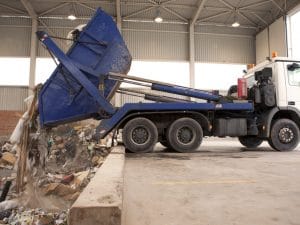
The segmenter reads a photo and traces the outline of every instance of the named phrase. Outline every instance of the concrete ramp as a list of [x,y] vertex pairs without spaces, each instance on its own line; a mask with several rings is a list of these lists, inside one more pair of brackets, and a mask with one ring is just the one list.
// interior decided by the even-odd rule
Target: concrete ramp
[[103,164],[99,169],[93,178],[70,209],[69,216],[69,224],[72,225],[121,225],[121,220],[123,197],[123,183],[125,151],[123,146],[116,146],[112,151]]

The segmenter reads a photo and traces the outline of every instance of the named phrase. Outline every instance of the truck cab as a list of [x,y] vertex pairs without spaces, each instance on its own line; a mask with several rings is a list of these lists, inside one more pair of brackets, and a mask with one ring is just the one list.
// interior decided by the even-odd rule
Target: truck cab
[[272,68],[272,81],[275,86],[276,94],[276,101],[278,107],[292,107],[300,111],[300,60],[295,60],[287,58],[277,57],[259,64],[253,68],[247,71],[247,74],[243,77],[247,79],[248,88],[251,88],[256,83],[255,78],[255,72],[259,71],[265,68]]
[[253,102],[257,121],[258,134],[251,137],[254,142],[260,143],[259,140],[267,140],[272,148],[282,151],[286,151],[294,149],[299,144],[300,111],[300,60],[296,60],[288,58],[278,57],[273,58],[265,61],[248,70],[244,77],[247,81],[248,96],[247,99]]

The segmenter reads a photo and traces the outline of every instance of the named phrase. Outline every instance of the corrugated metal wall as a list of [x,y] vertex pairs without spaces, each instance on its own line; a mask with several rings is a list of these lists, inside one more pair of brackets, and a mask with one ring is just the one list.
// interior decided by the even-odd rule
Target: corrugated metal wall
[[255,62],[255,42],[253,38],[248,36],[220,35],[222,34],[206,34],[196,33],[195,38],[195,49],[196,47],[195,55],[196,61],[205,62],[233,63],[242,64],[247,64]]
[[265,57],[271,56],[273,51],[277,51],[278,55],[283,57],[287,56],[287,50],[286,29],[286,25],[285,21],[283,17],[282,17],[278,19],[268,27],[266,28],[258,34],[257,33],[256,40],[256,63],[258,63],[263,61],[267,58]]
[[28,87],[20,86],[0,86],[0,111],[4,110],[11,111],[25,111],[26,109],[26,104],[24,103],[24,99],[27,98],[28,94]]
[[123,33],[126,42],[131,53],[132,53],[133,59],[140,60],[165,60],[184,61],[188,61],[188,35],[185,33],[165,32],[157,31],[149,31],[125,30]]
[[[178,24],[167,25],[163,24],[162,26],[152,23],[125,23],[123,33],[125,39],[132,54],[134,59],[141,60],[167,60],[188,61],[189,51],[189,37],[187,25]],[[196,27],[195,40],[196,61],[205,62],[231,63],[246,64],[255,62],[255,40],[253,36],[249,34],[249,30],[238,30],[236,34],[232,34],[234,30],[226,27],[214,28],[210,28]]]
[[0,21],[0,36],[1,44],[0,57],[7,57],[5,56],[14,57],[25,57],[29,56],[30,52],[30,46],[31,24],[31,20],[26,18],[1,18]]
[[[189,42],[188,26],[184,24],[163,24],[147,23],[123,22],[123,36],[135,60],[155,60],[188,61]],[[231,63],[241,63],[246,64],[255,62],[255,42],[254,37],[249,34],[249,31],[239,29],[233,33],[234,30],[226,27],[212,28],[197,26],[195,30],[196,61],[206,62]],[[4,21],[1,17],[0,30],[1,47],[0,56],[29,56],[31,27],[31,20],[27,18],[5,18]],[[68,32],[74,27],[80,24],[84,24],[87,20],[77,20],[74,22],[66,20],[50,19],[43,19],[44,23],[49,27],[50,34],[63,37],[66,37]],[[39,44],[38,52],[38,56],[45,57],[49,56],[46,50]],[[65,50],[68,48],[66,41],[56,40],[61,48]],[[41,23],[38,29],[45,30]]]
[[[134,60],[181,61],[188,61],[189,53],[189,42],[188,25],[184,24],[166,24],[123,22],[123,32],[124,38],[130,50]],[[196,61],[206,62],[227,63],[239,63],[246,64],[255,62],[255,41],[249,32],[242,29],[233,30],[225,27],[213,28],[202,27],[196,26],[195,32]],[[30,51],[31,19],[27,18],[1,18],[0,23],[0,34],[1,46],[0,57],[29,57]],[[1,110],[25,110],[23,100],[27,95],[27,88],[0,87]],[[87,20],[77,20],[75,21],[51,19],[43,19],[44,23],[49,27],[48,33],[52,35],[66,37],[68,32],[74,27],[80,24],[84,24]],[[47,52],[39,43],[38,52],[38,56],[43,57],[50,57]],[[66,41],[57,40],[58,44],[66,51],[67,47]],[[132,101],[127,97],[123,96],[123,103]],[[45,30],[42,24],[39,24],[39,30]]]
[[268,29],[266,28],[258,34],[257,33],[256,40],[256,64],[257,64],[263,61],[268,57],[270,53],[269,52],[269,43],[268,38],[269,40],[268,33]]

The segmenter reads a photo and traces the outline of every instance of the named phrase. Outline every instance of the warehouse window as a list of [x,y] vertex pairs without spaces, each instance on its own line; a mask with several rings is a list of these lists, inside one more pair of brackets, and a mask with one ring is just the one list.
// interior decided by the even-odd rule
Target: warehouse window
[[56,65],[52,58],[37,58],[36,67],[36,78],[35,82],[36,84],[43,83],[48,79],[56,67]]
[[288,18],[287,22],[288,26],[288,38],[289,52],[289,56],[290,56],[296,59],[300,59],[300,28],[299,30],[300,24],[300,9],[297,10],[299,11],[292,12]]
[[237,79],[243,76],[243,70],[247,69],[246,68],[246,65],[236,64],[226,64],[204,63],[196,63],[196,67],[195,69],[196,73],[195,78],[195,88],[196,88],[204,90],[220,90],[227,91],[231,85],[233,85],[237,84]]
[[29,58],[16,58],[12,57],[8,58],[1,57],[0,60],[0,66],[1,70],[0,79],[0,84],[3,85],[13,85],[28,86],[29,82],[29,72],[30,62]]
[[[133,61],[130,70],[128,74],[139,77],[149,79],[172,83],[185,86],[189,85],[189,64],[185,62],[165,62],[143,61]],[[38,58],[36,68],[36,83],[42,83],[46,81],[52,73],[56,66],[52,59],[48,58]],[[122,84],[123,87],[128,87],[134,85],[128,84]]]
[[[129,74],[135,76],[184,86],[189,86],[189,62],[167,62],[145,61],[133,61]],[[229,64],[196,63],[195,80],[195,87],[200,89],[209,90],[215,89],[226,90],[232,85],[236,83],[237,78],[242,76],[242,69],[246,69],[245,65]],[[29,76],[30,58],[0,58],[0,65],[1,68],[0,85],[28,85]],[[37,58],[36,67],[36,84],[45,82],[50,77],[56,66],[51,58]],[[131,84],[122,84],[123,87],[131,87]]]
[[[144,61],[133,61],[129,73],[129,75],[131,75],[143,78],[155,80],[174,84],[178,85],[187,86],[189,85],[189,64],[186,62],[166,62]],[[122,84],[123,87],[128,87],[133,85],[123,83],[125,84]]]

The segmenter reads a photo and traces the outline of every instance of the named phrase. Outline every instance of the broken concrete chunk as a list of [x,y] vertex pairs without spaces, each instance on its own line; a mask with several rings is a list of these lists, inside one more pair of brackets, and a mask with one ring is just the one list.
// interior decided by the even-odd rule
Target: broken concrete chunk
[[6,200],[8,201],[1,202],[0,205],[0,211],[1,211],[17,208],[18,206],[18,201],[16,200]]
[[2,149],[1,147],[2,152],[10,152],[12,150],[13,146],[13,145],[9,143],[5,143],[2,147]]
[[92,159],[92,165],[94,166],[98,165],[99,157],[100,156],[94,156]]
[[36,222],[36,224],[43,225],[50,225],[54,223],[54,219],[52,215],[48,215],[47,214],[43,215],[39,215],[37,216],[38,218]]
[[83,127],[80,125],[76,126],[74,126],[74,130],[77,131],[82,130]]
[[61,184],[59,184],[56,189],[55,188],[54,194],[62,197],[68,195],[73,194],[77,191],[76,190],[67,185]]
[[79,188],[83,186],[87,181],[89,173],[89,170],[85,171],[79,172],[75,174],[75,177],[73,181],[73,186],[74,184],[75,188]]
[[44,191],[43,191],[45,195],[49,195],[51,194],[59,196],[64,196],[68,195],[73,194],[77,191],[76,190],[67,185],[60,183],[52,183],[48,185],[44,188]]
[[80,193],[81,192],[76,192],[73,194],[71,194],[64,196],[64,200],[68,201],[72,201],[73,202],[74,201],[79,197]]
[[97,162],[98,166],[101,166],[103,163],[105,159],[103,157],[99,157],[99,160]]
[[54,193],[55,189],[58,187],[59,183],[51,183],[49,184],[45,187],[43,191],[44,195],[49,195],[53,193]]
[[4,163],[12,165],[14,165],[16,161],[16,156],[13,154],[9,152],[4,152],[2,155],[1,161]]
[[57,145],[63,143],[63,138],[59,136],[56,136],[54,140],[55,141],[55,145],[56,143]]
[[65,148],[65,147],[64,143],[61,143],[57,145],[57,149],[61,150]]

